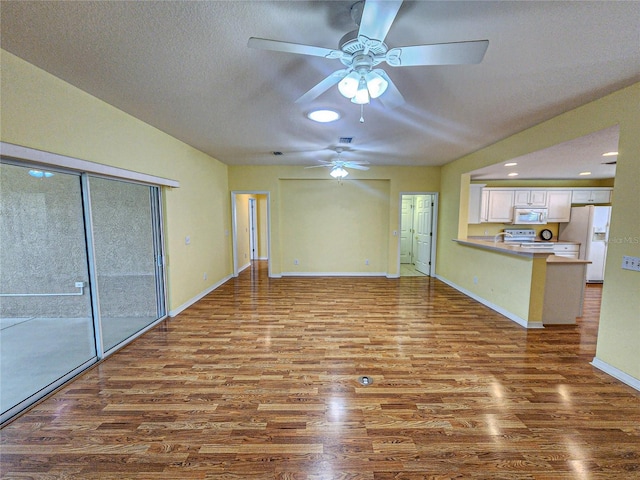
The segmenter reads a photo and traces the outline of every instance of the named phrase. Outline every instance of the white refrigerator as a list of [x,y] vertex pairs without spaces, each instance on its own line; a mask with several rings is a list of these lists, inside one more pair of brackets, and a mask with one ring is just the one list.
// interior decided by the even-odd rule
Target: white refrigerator
[[579,258],[593,262],[587,265],[586,272],[586,281],[595,283],[604,281],[604,271],[611,211],[611,206],[595,206],[591,205],[580,207],[571,207],[570,223],[560,223],[558,241],[580,242],[580,253]]

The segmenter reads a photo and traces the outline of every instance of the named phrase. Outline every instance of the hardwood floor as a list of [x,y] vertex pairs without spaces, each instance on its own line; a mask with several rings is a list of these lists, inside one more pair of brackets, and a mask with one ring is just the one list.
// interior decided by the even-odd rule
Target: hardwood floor
[[[259,263],[176,317],[152,330],[1,430],[2,477],[45,479],[215,479],[368,480],[446,478],[537,479],[640,479],[640,393],[590,366],[595,351],[600,287],[588,286],[585,314],[577,325],[527,330],[430,277],[376,278],[266,278],[266,265]],[[368,387],[356,382],[362,374],[374,379]]]

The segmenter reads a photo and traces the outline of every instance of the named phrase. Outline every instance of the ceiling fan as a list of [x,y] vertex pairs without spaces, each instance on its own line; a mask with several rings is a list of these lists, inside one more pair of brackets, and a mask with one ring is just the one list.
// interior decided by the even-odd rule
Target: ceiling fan
[[341,179],[347,176],[349,172],[345,169],[369,170],[367,166],[370,163],[366,161],[353,161],[343,160],[341,157],[343,150],[342,148],[336,148],[337,158],[330,161],[319,160],[319,164],[305,167],[305,169],[326,167],[331,169],[330,174],[333,178]]
[[388,108],[395,108],[405,103],[405,99],[384,70],[375,67],[384,62],[393,67],[437,65],[473,64],[481,62],[488,47],[489,40],[469,41],[388,48],[384,41],[402,3],[402,0],[361,0],[351,6],[351,17],[360,28],[345,34],[339,42],[339,49],[335,50],[326,48],[252,37],[248,40],[248,47],[252,48],[323,57],[340,60],[346,68],[335,71],[296,100],[296,104],[310,102],[338,83],[339,92],[354,103],[362,105],[369,103],[371,99],[380,97],[381,103]]

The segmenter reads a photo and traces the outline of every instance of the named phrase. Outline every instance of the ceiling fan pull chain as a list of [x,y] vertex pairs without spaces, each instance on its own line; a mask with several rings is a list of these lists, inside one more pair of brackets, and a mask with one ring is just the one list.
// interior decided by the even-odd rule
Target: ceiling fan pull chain
[[364,123],[364,118],[363,114],[364,104],[361,104],[361,116],[359,121],[361,122],[359,123]]

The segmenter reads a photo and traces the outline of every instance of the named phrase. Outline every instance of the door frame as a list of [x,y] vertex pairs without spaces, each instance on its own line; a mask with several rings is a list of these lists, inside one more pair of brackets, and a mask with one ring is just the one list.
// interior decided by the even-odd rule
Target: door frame
[[238,237],[237,230],[237,204],[236,195],[266,195],[266,219],[267,223],[266,227],[267,233],[267,248],[268,276],[271,277],[271,270],[272,266],[271,259],[271,200],[269,191],[257,190],[238,190],[236,191],[231,191],[232,227],[232,246],[233,268],[233,277],[237,277],[239,274],[238,263],[237,241]]
[[[431,223],[432,230],[431,255],[431,263],[428,276],[432,277],[436,277],[436,258],[437,236],[438,206],[439,195],[438,192],[420,191],[405,191],[399,192],[398,221],[397,232],[401,232],[402,210],[402,197],[406,195],[431,195],[433,202]],[[401,258],[401,249],[400,240],[398,237],[397,246],[397,274],[400,278]]]

